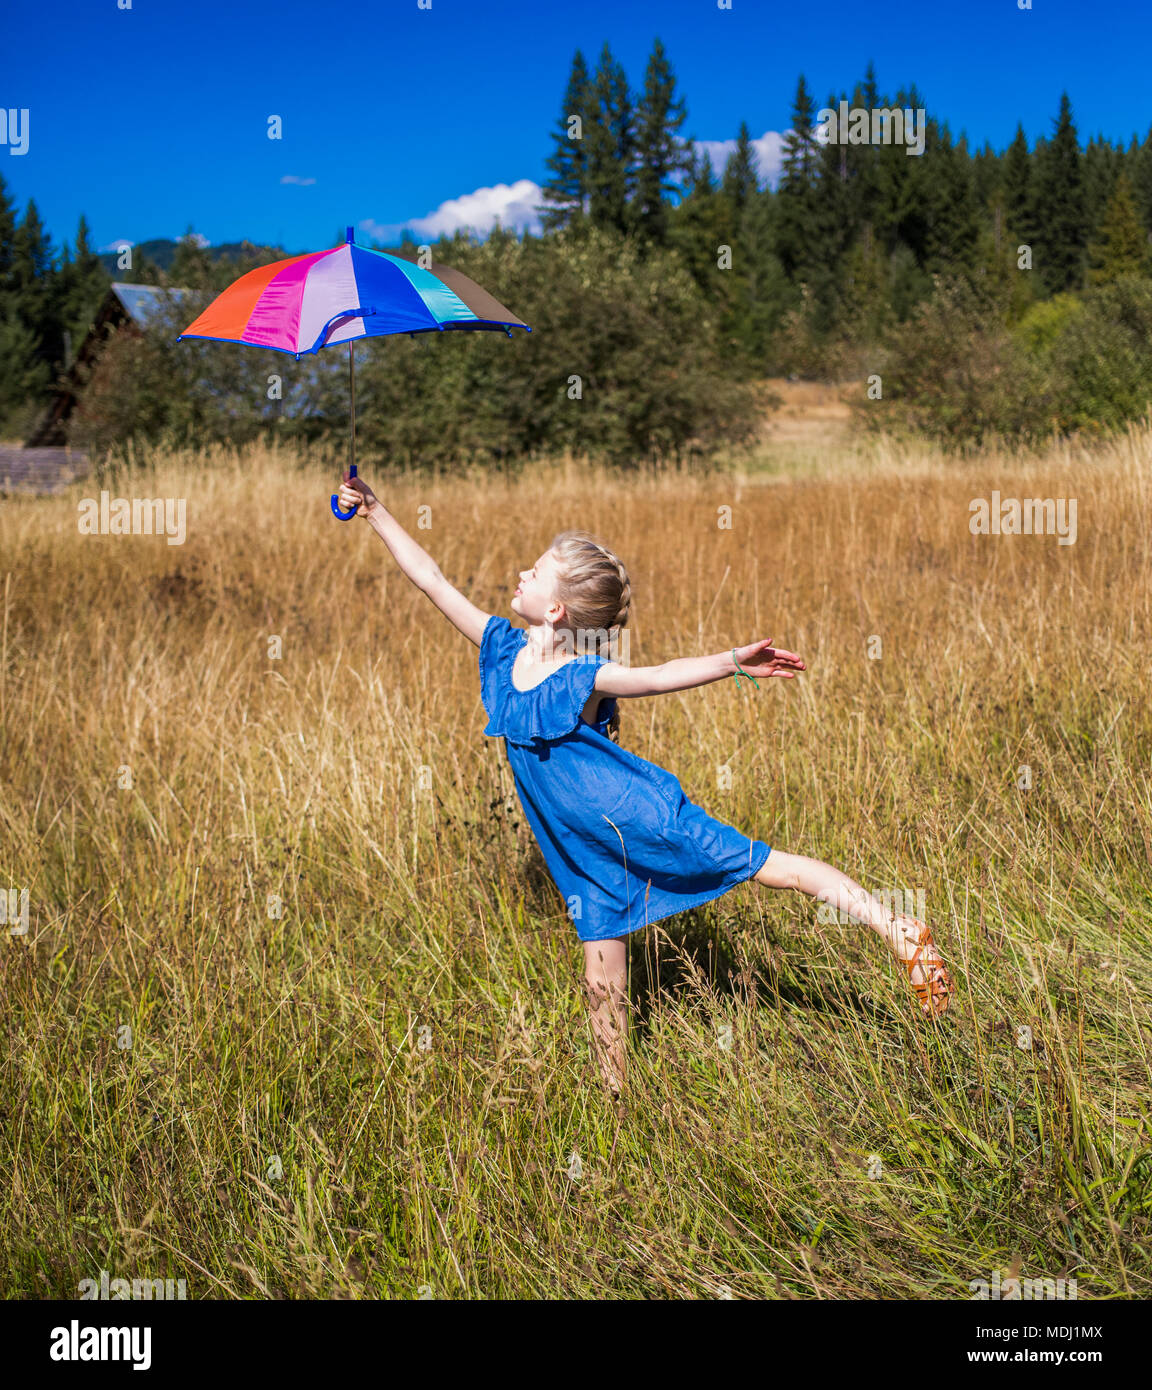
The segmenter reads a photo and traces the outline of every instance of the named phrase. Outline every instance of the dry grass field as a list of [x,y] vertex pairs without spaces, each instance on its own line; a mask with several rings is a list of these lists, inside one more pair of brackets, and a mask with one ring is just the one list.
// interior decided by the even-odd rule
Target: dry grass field
[[[4,941],[0,1237],[8,1296],[74,1297],[84,1277],[185,1278],[189,1297],[959,1298],[998,1269],[1076,1281],[1080,1299],[1151,1295],[1152,856],[1152,432],[1135,429],[1109,444],[955,463],[930,450],[856,442],[842,431],[793,470],[771,437],[740,467],[624,478],[565,459],[510,476],[420,477],[361,470],[380,497],[455,583],[486,611],[506,614],[517,574],[563,528],[591,528],[623,556],[635,586],[630,661],[642,665],[773,637],[808,662],[796,681],[724,683],[622,706],[621,744],[671,770],[705,810],[776,847],[826,859],[872,890],[921,892],[958,992],[945,1020],[927,1024],[879,939],[858,925],[821,922],[812,900],[751,885],[631,938],[632,1029],[629,1098],[616,1108],[599,1088],[581,991],[581,949],[521,814],[500,740],[485,739],[475,650],[406,579],[367,524],[330,517],[335,474],[286,451],[166,455],[102,481],[114,496],[186,498],[186,538],[79,534],[78,505],[100,482],[0,504],[0,889],[28,890],[29,916]],[[1075,496],[1078,538],[971,534],[970,500]]]

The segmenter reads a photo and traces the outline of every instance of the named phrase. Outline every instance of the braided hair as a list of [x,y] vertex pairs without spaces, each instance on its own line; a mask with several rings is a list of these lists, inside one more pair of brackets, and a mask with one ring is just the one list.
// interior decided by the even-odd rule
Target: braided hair
[[[627,570],[618,557],[596,537],[585,531],[571,530],[558,534],[549,547],[557,556],[557,595],[566,608],[566,625],[577,632],[595,632],[597,654],[613,660],[611,645],[614,636],[627,624],[631,606],[631,585]],[[619,706],[618,701],[607,727],[608,737],[619,743]]]

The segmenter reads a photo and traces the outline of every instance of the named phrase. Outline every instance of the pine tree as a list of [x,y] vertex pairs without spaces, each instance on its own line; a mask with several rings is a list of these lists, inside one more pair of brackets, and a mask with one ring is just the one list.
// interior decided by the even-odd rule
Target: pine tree
[[50,379],[62,357],[63,343],[61,326],[54,313],[53,296],[56,256],[49,233],[42,222],[34,200],[29,200],[22,221],[16,229],[13,240],[13,260],[10,277],[18,314],[26,327],[38,340],[37,355],[44,367],[44,380]]
[[1131,179],[1133,184],[1138,211],[1147,232],[1152,233],[1152,125],[1144,140],[1133,158]]
[[1084,215],[1086,228],[1094,228],[1098,226],[1110,202],[1122,164],[1122,152],[1099,135],[1088,142],[1083,158],[1084,192]]
[[9,197],[6,181],[0,173],[0,363],[4,369],[0,373],[0,431],[22,395],[22,380],[35,344],[24,340],[22,327],[15,312],[15,299],[11,287],[16,221],[15,208]]
[[[859,163],[858,188],[852,196],[852,239],[858,238],[866,225],[871,225],[879,249],[889,258],[902,243],[901,228],[913,198],[913,177],[921,159],[908,156],[906,145],[894,142],[859,148],[864,157]],[[893,99],[886,94],[877,99],[877,104],[887,109],[916,110],[923,105],[913,87],[911,94],[900,88]]]
[[881,102],[879,95],[874,65],[871,58],[867,64],[861,97],[863,105],[870,111],[888,103]]
[[669,214],[669,240],[706,296],[713,299],[717,290],[717,263],[720,245],[726,243],[731,219],[727,201],[720,193],[707,153],[690,141],[690,161],[684,194],[680,202]]
[[774,247],[774,200],[770,190],[753,189],[740,212],[722,193],[719,201],[728,207],[737,224],[733,271],[728,272],[729,304],[722,327],[738,350],[740,373],[762,377],[769,370],[772,338],[794,296]]
[[933,288],[932,278],[923,270],[910,246],[903,241],[899,241],[888,259],[888,300],[897,323],[905,323],[920,303],[930,298]]
[[802,73],[799,78],[790,120],[790,128],[783,141],[784,152],[780,185],[781,191],[810,187],[815,182],[820,145],[814,134],[815,114],[813,100],[808,90],[805,77]]
[[1004,154],[1002,164],[1003,178],[1002,182],[1003,196],[1004,233],[1016,239],[1015,245],[1033,245],[1035,233],[1034,195],[1033,184],[1033,160],[1022,125],[1018,123],[1015,138]]
[[857,346],[866,346],[877,343],[892,317],[887,297],[887,278],[886,267],[870,225],[866,223],[862,232],[845,256],[841,269],[837,326],[843,342]]
[[23,323],[11,295],[0,296],[0,364],[4,364],[0,376],[0,435],[23,435],[34,417],[36,404],[41,401],[51,376],[38,357],[40,345],[38,336]]
[[[178,243],[165,280],[168,286],[198,290],[224,289],[224,284],[216,285],[212,260],[205,246],[201,244],[191,222]],[[231,272],[229,268],[223,268],[225,281],[230,278]]]
[[[876,172],[879,147],[869,140],[867,144],[841,147],[846,155],[843,167],[842,181],[845,185],[845,211],[850,223],[843,242],[845,248],[855,243],[858,233],[871,218],[874,193],[873,181]],[[871,113],[880,106],[879,96],[873,65],[869,62],[863,83],[858,82],[853,89],[851,105],[869,112],[869,119],[871,124]],[[869,236],[875,236],[871,230]]]
[[13,264],[16,223],[16,215],[15,208],[9,197],[5,180],[0,174],[0,296],[8,289]]
[[[1018,266],[1018,247],[1022,242],[1007,221],[1004,211],[1004,191],[1001,183],[989,199],[979,222],[972,267],[976,278],[983,283],[991,299],[1000,306],[1006,323],[1016,323],[1035,300],[1036,277],[1021,272]],[[1001,175],[1004,167],[998,162]]]
[[59,288],[59,315],[62,323],[71,336],[71,353],[74,355],[112,281],[90,243],[90,234],[86,218],[81,214],[77,229],[74,255],[69,255],[67,242],[64,247],[66,262],[61,269]]
[[612,227],[623,232],[631,230],[635,147],[633,105],[624,69],[612,56],[609,44],[605,42],[592,86],[594,113],[590,128],[586,129],[589,208],[589,219],[593,225]]
[[1036,266],[1049,293],[1079,289],[1083,279],[1084,250],[1087,234],[1084,206],[1082,159],[1068,95],[1065,91],[1061,96],[1059,114],[1054,122],[1056,128],[1051,141],[1040,150],[1037,166],[1036,215],[1037,219]]
[[42,222],[34,200],[29,200],[22,220],[14,229],[4,317],[4,337],[7,350],[13,352],[18,374],[6,393],[9,409],[18,411],[20,430],[27,426],[44,400],[63,359],[63,333],[54,301],[56,258],[51,239]]
[[814,133],[814,105],[804,77],[801,73],[794,98],[789,130],[783,141],[784,153],[778,191],[777,224],[778,253],[787,273],[793,280],[811,264],[819,231],[816,200],[820,147]]
[[681,180],[690,167],[690,154],[678,134],[687,117],[683,100],[677,96],[675,78],[661,42],[656,38],[648,64],[643,95],[636,113],[636,169],[634,221],[644,236],[658,244],[665,244],[668,233],[668,195],[681,192]]
[[13,286],[18,293],[27,292],[34,284],[46,288],[48,278],[54,269],[55,256],[50,237],[40,218],[35,201],[29,199],[21,224],[16,228],[13,240]]
[[168,283],[165,273],[159,263],[146,255],[137,245],[132,250],[132,269],[114,269],[113,274],[114,282],[128,283],[161,287]]
[[995,205],[1002,205],[1002,172],[999,159],[990,143],[987,139],[982,147],[973,158],[973,182],[974,196],[978,206],[983,210]]
[[[813,324],[820,335],[832,329],[836,318],[843,259],[858,229],[859,170],[872,146],[854,146],[830,142],[817,146],[817,171],[813,187],[810,231],[801,276],[813,291],[810,303]],[[830,92],[825,105],[837,111],[841,100],[848,100],[842,92],[839,99]],[[862,94],[857,86],[848,105],[860,107]]]
[[542,226],[545,231],[556,230],[580,220],[585,214],[588,195],[587,141],[593,118],[591,85],[584,54],[578,48],[574,55],[557,128],[551,133],[555,148],[545,164],[553,176],[543,187],[544,206],[536,210],[542,214]]
[[1096,236],[1088,248],[1089,264],[1088,281],[1095,285],[1129,274],[1149,273],[1149,244],[1137,211],[1132,185],[1126,174],[1121,173],[1117,179],[1114,193],[1097,228]]
[[735,148],[728,156],[720,189],[738,211],[742,212],[759,190],[756,155],[751,142],[750,132],[746,122],[742,121],[740,125]]
[[915,161],[911,207],[904,223],[904,231],[922,266],[931,273],[975,267],[979,229],[979,216],[975,201],[971,168],[965,139],[953,144],[947,122],[941,126],[934,118],[928,118],[924,156]]
[[953,263],[971,268],[975,267],[980,225],[980,209],[975,190],[975,173],[964,132],[953,145],[946,124],[944,130],[946,142],[947,158],[944,167],[948,212],[948,226],[945,238],[949,245],[949,254]]
[[717,279],[722,295],[721,333],[733,350],[734,370],[741,375],[763,375],[767,369],[772,335],[793,295],[775,250],[775,207],[772,193],[760,187],[756,154],[746,122],[741,121],[734,150],[729,153],[715,206],[721,223],[719,242],[731,248],[731,265]]
[[720,189],[712,168],[711,161],[706,152],[692,141],[688,143],[690,148],[689,165],[685,187],[685,198],[707,197],[716,194]]
[[[845,244],[858,238],[868,226],[880,252],[887,252],[895,242],[895,230],[898,220],[899,190],[908,175],[908,159],[901,145],[869,145],[848,147],[850,176],[848,184],[850,230]],[[881,108],[890,109],[892,105],[878,90],[873,63],[869,62],[859,97],[860,104],[870,111]]]

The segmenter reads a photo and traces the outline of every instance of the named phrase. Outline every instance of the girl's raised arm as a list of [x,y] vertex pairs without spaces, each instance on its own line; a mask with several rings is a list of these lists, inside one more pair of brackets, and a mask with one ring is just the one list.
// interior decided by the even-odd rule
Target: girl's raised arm
[[339,503],[344,511],[356,506],[358,515],[365,517],[387,546],[402,571],[470,641],[479,647],[486,624],[492,615],[477,607],[446,580],[433,557],[412,538],[361,478],[346,478],[340,488]]
[[640,697],[693,688],[736,674],[737,669],[750,677],[779,676],[790,678],[807,668],[796,653],[771,647],[771,639],[764,639],[746,646],[703,657],[675,659],[660,665],[632,668],[610,661],[598,669],[594,689],[605,696]]

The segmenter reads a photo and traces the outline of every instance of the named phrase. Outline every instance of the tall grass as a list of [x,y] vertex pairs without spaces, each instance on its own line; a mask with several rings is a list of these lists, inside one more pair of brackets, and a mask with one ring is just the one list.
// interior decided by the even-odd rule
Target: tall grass
[[[948,464],[931,450],[861,444],[794,478],[757,471],[617,476],[565,460],[514,476],[368,477],[389,507],[478,606],[505,615],[517,575],[560,529],[583,525],[607,538],[629,564],[635,599],[630,661],[647,664],[773,637],[809,663],[795,682],[727,683],[623,705],[621,743],[675,772],[693,801],[770,845],[831,861],[870,888],[921,890],[959,993],[941,1025],[923,1023],[900,969],[864,927],[822,923],[810,899],[746,886],[631,938],[633,1028],[629,1100],[618,1111],[599,1089],[582,996],[580,946],[521,814],[500,740],[484,739],[475,649],[411,586],[369,527],[327,514],[334,478],[283,450],[167,454],[104,482],[116,495],[186,497],[188,538],[79,535],[76,503],[100,482],[0,508],[0,887],[30,890],[30,930],[4,942],[0,1232],[9,1294],[72,1297],[84,1277],[185,1277],[190,1297],[960,1297],[995,1269],[1077,1278],[1079,1297],[1149,1296],[1152,796],[1150,432],[1134,429],[1109,444]],[[1078,498],[1079,539],[971,535],[968,503],[991,494]]]

